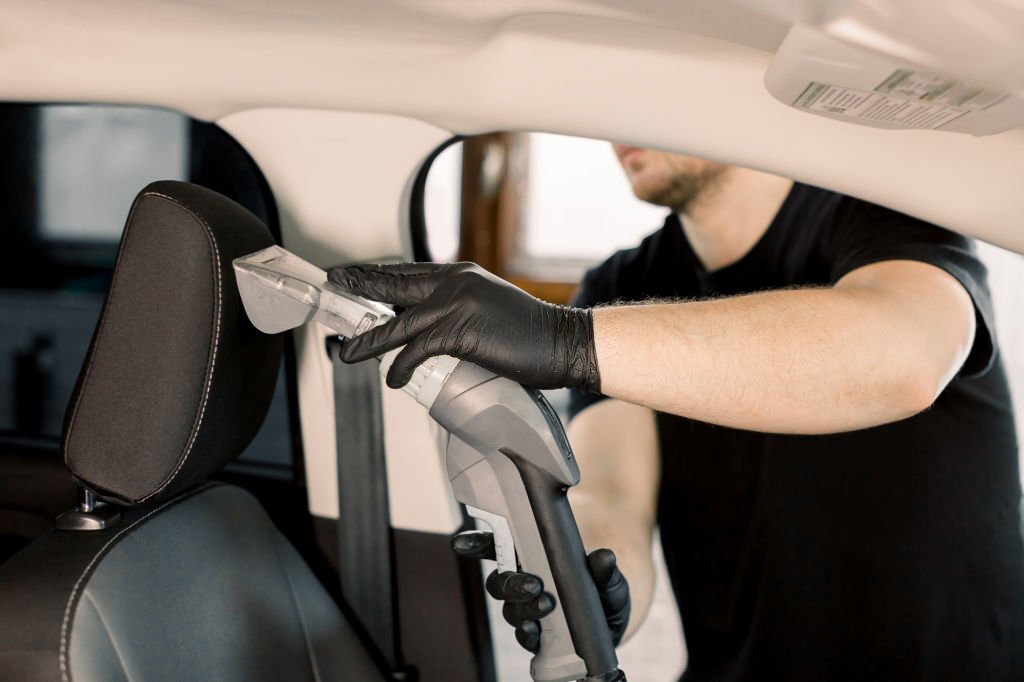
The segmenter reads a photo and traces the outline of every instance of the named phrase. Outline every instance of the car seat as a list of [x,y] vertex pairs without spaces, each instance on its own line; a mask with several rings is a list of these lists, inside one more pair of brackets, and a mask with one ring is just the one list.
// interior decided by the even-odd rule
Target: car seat
[[75,503],[76,493],[69,473],[55,448],[27,440],[17,443],[5,443],[0,453],[0,563],[29,544],[32,540],[53,528],[55,516]]
[[211,191],[187,183],[164,181],[148,185],[133,203],[121,241],[113,280],[64,424],[63,458],[81,487],[81,506],[63,515],[54,528],[0,566],[0,679],[30,682],[189,680],[373,680],[384,678],[333,601],[252,495],[236,487],[207,480],[245,448],[264,418],[273,391],[282,348],[281,336],[262,335],[248,323],[236,289],[231,260],[273,243],[266,226],[239,205]]

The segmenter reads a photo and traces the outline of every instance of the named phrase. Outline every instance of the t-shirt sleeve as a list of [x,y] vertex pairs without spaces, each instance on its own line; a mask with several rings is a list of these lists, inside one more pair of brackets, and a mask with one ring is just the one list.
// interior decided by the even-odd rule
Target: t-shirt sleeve
[[911,260],[931,264],[947,272],[959,281],[971,297],[975,309],[976,329],[974,344],[959,374],[963,378],[983,375],[994,364],[996,349],[991,297],[986,280],[987,270],[979,259],[973,241],[961,235],[884,207],[845,197],[838,208],[833,232],[827,246],[831,282],[835,283],[854,270],[873,263],[891,260]]

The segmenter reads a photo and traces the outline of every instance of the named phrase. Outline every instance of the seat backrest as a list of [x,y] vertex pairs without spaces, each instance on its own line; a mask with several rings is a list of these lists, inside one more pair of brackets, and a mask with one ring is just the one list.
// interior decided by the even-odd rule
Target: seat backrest
[[381,675],[330,597],[275,527],[257,501],[239,488],[205,481],[244,449],[262,422],[273,391],[282,348],[281,338],[259,334],[247,321],[235,285],[230,261],[273,243],[265,226],[241,207],[214,192],[180,182],[156,182],[135,200],[122,237],[114,277],[65,421],[64,459],[79,483],[102,502],[95,510],[85,506],[0,567],[0,680],[276,680],[381,679]]
[[75,504],[75,486],[56,449],[32,442],[14,444],[6,443],[0,450],[0,564],[27,545],[34,539],[52,528],[57,515]]

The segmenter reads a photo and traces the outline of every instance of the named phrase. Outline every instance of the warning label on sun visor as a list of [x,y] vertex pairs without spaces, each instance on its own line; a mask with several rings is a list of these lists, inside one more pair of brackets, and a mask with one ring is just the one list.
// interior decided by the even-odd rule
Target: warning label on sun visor
[[865,120],[883,122],[910,128],[936,129],[972,111],[984,110],[1008,97],[1008,92],[979,89],[938,76],[901,69],[894,72],[872,91],[866,91],[815,82],[810,83],[794,103],[796,107],[815,112],[825,112]]
[[896,71],[880,85],[875,88],[876,92],[901,96],[934,104],[969,110],[982,110],[994,105],[1009,96],[1008,92],[983,89],[959,83],[940,76],[900,69]]
[[837,114],[859,119],[890,123],[911,128],[935,129],[967,113],[965,109],[936,104],[914,99],[817,83],[811,83],[794,103],[796,107],[811,111]]

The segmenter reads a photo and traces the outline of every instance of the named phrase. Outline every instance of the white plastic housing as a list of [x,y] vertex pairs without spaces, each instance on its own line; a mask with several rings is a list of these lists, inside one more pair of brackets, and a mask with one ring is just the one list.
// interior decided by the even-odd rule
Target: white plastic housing
[[991,135],[1024,125],[1024,99],[1019,91],[978,86],[936,73],[925,66],[847,42],[808,25],[796,25],[789,32],[765,75],[765,86],[774,97],[783,103],[813,114],[879,128],[939,130],[977,135]]
[[[432,406],[448,377],[459,363],[459,359],[445,355],[429,358],[416,368],[412,377],[402,390],[416,399],[418,403],[429,410]],[[387,353],[381,357],[380,372],[382,378],[386,376],[396,356],[405,347],[403,346]]]

